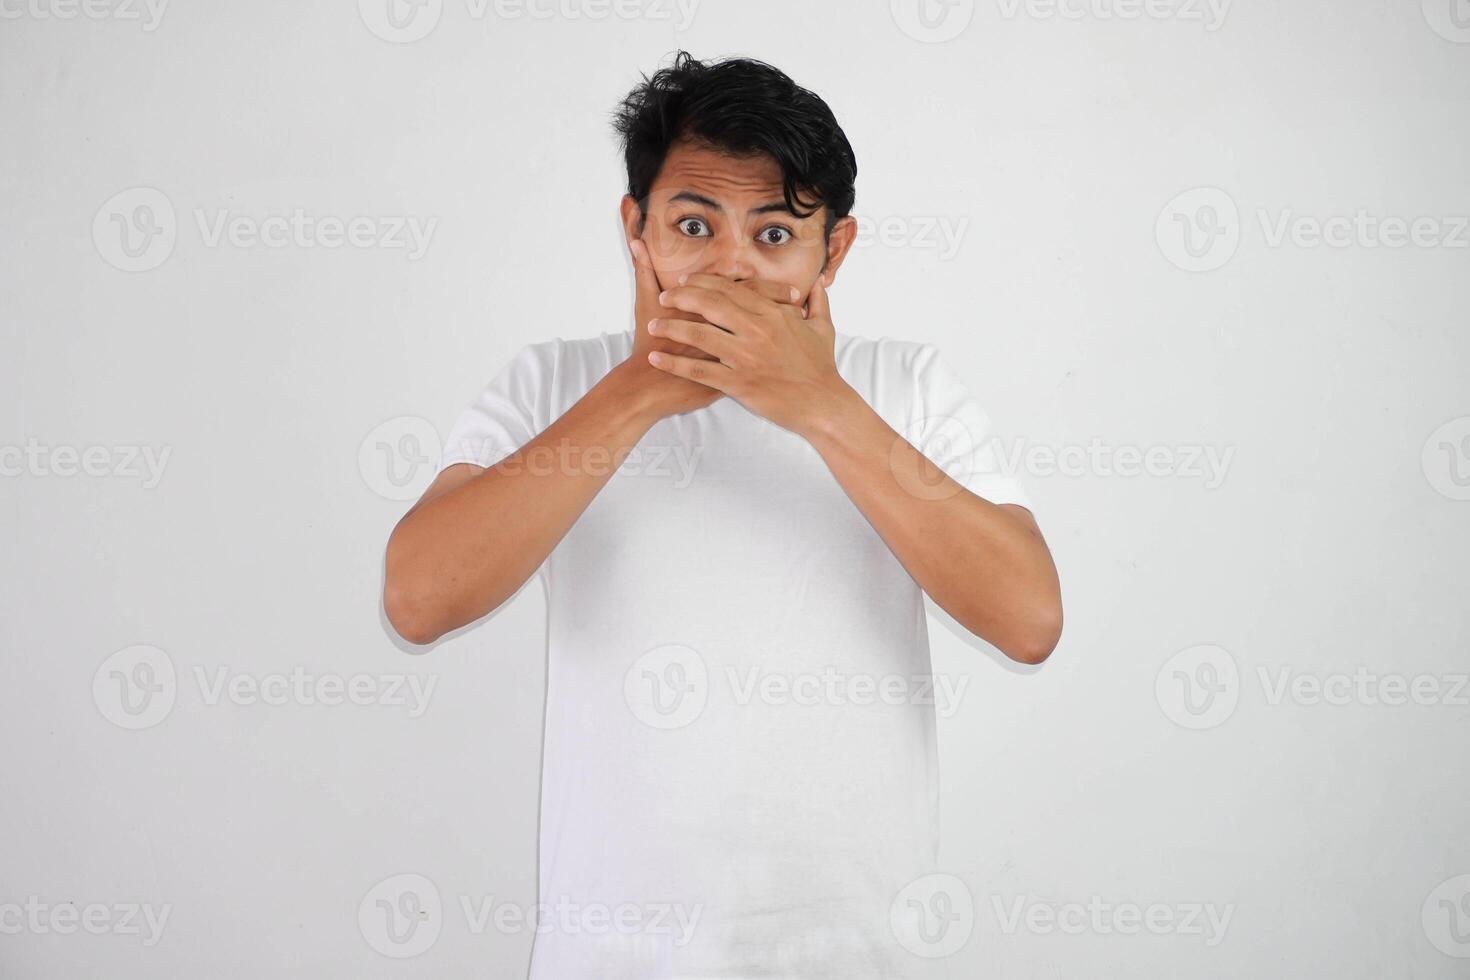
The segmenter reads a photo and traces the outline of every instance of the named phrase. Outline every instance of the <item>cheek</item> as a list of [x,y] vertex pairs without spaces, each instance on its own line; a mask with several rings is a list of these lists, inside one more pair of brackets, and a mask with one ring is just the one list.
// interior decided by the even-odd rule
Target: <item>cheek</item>
[[700,259],[706,240],[691,238],[673,229],[650,220],[645,233],[645,241],[649,249],[651,260],[662,281],[666,283],[675,281],[680,274],[699,272]]
[[825,259],[825,249],[819,236],[815,244],[801,241],[794,241],[782,249],[769,251],[767,257],[761,265],[761,277],[793,285],[805,292],[818,277]]

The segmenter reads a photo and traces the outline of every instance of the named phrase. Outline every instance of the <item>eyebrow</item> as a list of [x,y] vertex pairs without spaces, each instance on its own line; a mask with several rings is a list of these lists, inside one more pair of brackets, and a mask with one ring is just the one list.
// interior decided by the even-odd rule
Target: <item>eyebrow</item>
[[[719,203],[703,195],[690,191],[681,191],[670,197],[670,203],[684,201],[700,205],[716,211],[725,210]],[[751,209],[749,214],[784,213],[796,217],[784,201],[777,201],[761,205]]]

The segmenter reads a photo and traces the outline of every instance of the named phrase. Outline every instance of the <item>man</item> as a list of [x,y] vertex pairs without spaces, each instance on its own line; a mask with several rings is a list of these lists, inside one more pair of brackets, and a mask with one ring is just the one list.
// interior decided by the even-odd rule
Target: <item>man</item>
[[633,329],[524,346],[453,426],[436,480],[391,535],[384,598],[390,622],[409,641],[425,644],[496,609],[534,574],[548,587],[549,627],[539,900],[551,912],[533,946],[532,980],[639,977],[819,978],[910,977],[923,965],[899,892],[935,867],[937,769],[923,593],[1013,660],[1038,664],[1055,648],[1062,624],[1057,573],[1020,486],[997,467],[985,413],[931,344],[836,333],[827,294],[854,240],[855,155],[825,102],[767,64],[741,59],[703,64],[683,53],[625,98],[616,117],[629,175],[621,210],[637,281]]

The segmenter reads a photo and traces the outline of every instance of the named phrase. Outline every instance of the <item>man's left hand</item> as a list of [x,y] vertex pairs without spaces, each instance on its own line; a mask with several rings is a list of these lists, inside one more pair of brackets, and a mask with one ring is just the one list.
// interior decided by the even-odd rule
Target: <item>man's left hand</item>
[[[805,311],[792,303],[779,303],[743,283],[715,275],[695,274],[681,278],[681,284],[664,292],[659,299],[663,306],[701,315],[708,323],[662,317],[642,326],[652,334],[702,350],[717,360],[658,352],[649,354],[650,363],[662,370],[709,385],[735,399],[752,412],[802,436],[850,403],[857,393],[840,377],[835,364],[835,329],[831,320],[824,274],[812,285]],[[800,295],[792,288],[793,301]]]

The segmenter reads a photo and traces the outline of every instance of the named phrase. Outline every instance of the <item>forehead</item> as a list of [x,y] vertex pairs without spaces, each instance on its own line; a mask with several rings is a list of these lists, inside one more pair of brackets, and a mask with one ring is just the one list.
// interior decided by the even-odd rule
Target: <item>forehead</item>
[[735,157],[696,142],[680,141],[670,147],[660,172],[650,189],[652,203],[661,203],[680,191],[694,191],[728,206],[736,207],[751,204],[763,204],[782,199],[782,173],[775,159],[766,154],[749,157]]

